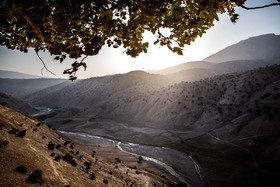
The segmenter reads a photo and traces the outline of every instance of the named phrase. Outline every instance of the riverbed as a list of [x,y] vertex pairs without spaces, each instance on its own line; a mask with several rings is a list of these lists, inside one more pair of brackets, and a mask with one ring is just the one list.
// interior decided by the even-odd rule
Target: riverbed
[[74,139],[79,139],[90,143],[99,145],[100,144],[110,144],[116,147],[121,151],[122,151],[137,157],[141,156],[145,160],[159,167],[163,168],[182,182],[189,186],[198,187],[204,187],[205,185],[203,181],[203,178],[200,166],[192,157],[186,154],[176,150],[169,148],[165,147],[151,146],[136,144],[128,142],[124,142],[101,137],[79,132],[58,131]]

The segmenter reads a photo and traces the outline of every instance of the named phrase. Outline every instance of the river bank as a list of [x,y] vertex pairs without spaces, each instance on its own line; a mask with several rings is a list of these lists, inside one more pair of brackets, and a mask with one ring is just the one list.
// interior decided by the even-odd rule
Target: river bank
[[[175,150],[169,148],[149,146],[129,143],[130,142],[122,142],[118,141],[91,135],[85,133],[60,131],[60,132],[74,140],[74,142],[83,148],[87,152],[91,154],[94,152],[95,156],[105,159],[115,164],[117,160],[120,160],[122,164],[124,164],[132,168],[138,168],[148,170],[155,173],[159,176],[167,178],[172,181],[184,183],[190,186],[202,187],[205,186],[203,182],[202,176],[200,175],[199,166],[191,157],[185,154]],[[139,163],[139,156],[141,156],[144,161]]]

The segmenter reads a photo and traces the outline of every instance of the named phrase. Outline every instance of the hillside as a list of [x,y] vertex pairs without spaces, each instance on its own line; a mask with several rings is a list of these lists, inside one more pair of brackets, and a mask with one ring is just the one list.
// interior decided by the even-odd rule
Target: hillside
[[9,71],[0,70],[0,78],[9,79],[34,79],[43,78],[43,76],[39,76],[33,75],[22,73],[17,72]]
[[56,127],[63,130],[87,133],[135,143],[172,147],[193,156],[200,164],[202,169],[205,173],[206,182],[210,186],[245,186],[249,185],[261,186],[265,183],[269,184],[275,181],[280,174],[274,166],[280,163],[279,144],[275,142],[280,141],[279,115],[280,93],[280,64],[236,74],[217,76],[194,82],[183,82],[153,90],[135,93],[129,97],[122,98],[111,96],[102,98],[103,106],[93,106],[75,115],[60,115],[47,121]]
[[[151,173],[142,169],[138,169],[126,166],[118,162],[110,163],[104,160],[88,154],[82,151],[66,137],[57,132],[52,128],[33,119],[0,105],[0,173],[0,186],[4,187],[13,186],[103,186],[150,186],[168,184],[172,186],[175,184],[165,177]],[[96,144],[94,147],[97,148]]]
[[43,78],[39,79],[0,79],[0,92],[7,93],[5,94],[11,95],[14,97],[22,99],[26,96],[37,91],[65,82],[71,83],[70,82],[70,81],[63,79],[48,79]]
[[26,97],[27,101],[34,105],[43,105],[48,106],[63,107],[65,108],[70,107],[86,109],[95,106],[102,106],[107,99],[114,98],[128,98],[138,93],[144,93],[150,90],[154,90],[159,88],[167,84],[167,85],[173,82],[164,76],[149,74],[142,71],[134,71],[126,74],[120,74],[94,78],[87,79],[78,81],[68,85],[60,87],[56,86],[47,88],[38,92],[36,92]]
[[280,35],[270,34],[266,34],[264,35],[256,36],[239,42],[228,47],[204,59],[203,61],[214,62],[218,63],[222,62],[240,60],[253,60],[274,59],[279,59],[280,57],[279,50],[280,52]]
[[36,113],[36,110],[28,104],[25,102],[21,100],[15,98],[9,95],[7,95],[3,93],[0,92],[0,104],[4,105],[22,112],[26,114],[31,114]]
[[216,64],[204,61],[193,61],[191,62],[184,63],[176,66],[166,68],[158,71],[154,71],[153,73],[158,74],[167,75],[175,73],[186,70],[197,69],[209,69],[214,65]]
[[[204,61],[198,62],[191,62],[190,67],[188,64],[190,63],[185,63],[174,67],[165,69],[165,72],[174,72],[171,70],[178,70],[178,72],[176,72],[166,75],[171,79],[175,81],[173,82],[188,81],[196,81],[218,75],[234,73],[242,72],[255,69],[261,67],[263,67],[276,64],[280,64],[280,57],[279,59],[263,60],[241,60],[229,61],[220,63],[216,63],[202,62]],[[206,64],[206,66],[201,66],[200,64]],[[190,68],[192,67],[200,67],[198,68]],[[194,64],[199,63],[196,65]]]

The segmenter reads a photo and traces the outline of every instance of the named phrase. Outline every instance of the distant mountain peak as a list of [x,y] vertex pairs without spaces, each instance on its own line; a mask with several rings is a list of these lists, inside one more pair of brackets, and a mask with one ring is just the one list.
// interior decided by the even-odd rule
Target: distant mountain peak
[[241,41],[237,43],[227,47],[224,49],[204,59],[204,61],[220,63],[222,62],[238,60],[258,60],[271,59],[280,58],[280,53],[279,55],[280,47],[280,35],[276,35],[272,33],[268,33],[270,34],[267,34],[251,37],[247,39]]

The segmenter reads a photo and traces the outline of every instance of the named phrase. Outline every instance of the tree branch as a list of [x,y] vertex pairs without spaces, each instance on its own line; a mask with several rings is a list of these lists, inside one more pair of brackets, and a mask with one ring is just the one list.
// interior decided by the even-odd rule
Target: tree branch
[[247,10],[251,10],[256,9],[266,8],[272,6],[280,6],[280,3],[271,3],[273,4],[263,5],[265,6],[251,7],[247,7],[243,5],[241,5],[241,7]]
[[72,50],[67,49],[56,45],[54,44],[46,38],[45,37],[41,31],[38,25],[32,21],[30,17],[25,13],[23,13],[23,16],[29,24],[30,24],[38,38],[39,38],[46,44],[50,47],[58,51],[65,52],[69,54],[76,54],[81,53],[81,50],[80,49]]
[[39,55],[37,51],[36,50],[36,54],[41,61],[43,65],[43,67],[41,69],[41,74],[43,77],[43,70],[45,69],[50,73],[55,76],[57,75],[55,74],[46,67],[46,65],[42,59]]

